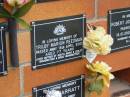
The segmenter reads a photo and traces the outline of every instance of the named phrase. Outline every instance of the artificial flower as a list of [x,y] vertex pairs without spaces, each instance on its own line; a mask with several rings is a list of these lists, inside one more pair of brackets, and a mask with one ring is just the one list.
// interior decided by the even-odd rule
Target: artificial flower
[[97,53],[97,54],[101,55],[105,55],[109,53],[110,53],[111,49],[111,45],[113,44],[113,40],[111,36],[110,35],[106,33],[105,29],[103,27],[97,26],[96,29],[90,28],[88,32],[87,31],[87,35],[84,39],[83,44],[84,48],[85,48],[91,52]]
[[96,62],[91,64],[92,65],[88,64],[87,67],[90,71],[95,72],[101,74],[110,80],[114,78],[114,76],[110,73],[111,67],[109,67],[109,65],[102,61],[101,62],[97,61]]
[[104,86],[109,87],[110,83],[110,80],[115,78],[114,77],[114,75],[109,71],[112,69],[109,65],[104,62],[100,61],[102,62],[96,61],[95,63],[87,64],[86,66],[89,71],[88,78],[90,78],[89,81],[89,83],[87,87],[88,87],[88,90],[90,93],[94,91],[98,93],[102,93],[101,92]]

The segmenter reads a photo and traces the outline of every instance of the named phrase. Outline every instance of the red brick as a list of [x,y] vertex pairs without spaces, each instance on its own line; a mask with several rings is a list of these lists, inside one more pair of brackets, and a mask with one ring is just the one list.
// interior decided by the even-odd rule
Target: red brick
[[73,76],[82,74],[86,72],[85,64],[85,60],[78,60],[76,61],[67,63],[60,65],[50,67],[41,69],[39,70],[32,71],[30,65],[29,67],[25,67],[24,71],[24,75],[25,83],[24,81],[25,85],[24,83],[25,90],[24,88],[25,92],[26,93],[27,93],[31,92],[32,88],[33,87],[34,87],[44,84],[53,82],[66,78],[71,77]]
[[107,12],[108,10],[121,8],[130,7],[130,0],[99,0],[98,5],[98,16],[100,17],[107,16]]
[[96,60],[103,61],[107,63],[112,67],[112,71],[116,71],[125,69],[130,67],[130,58],[129,60],[130,56],[130,53],[129,55],[130,49],[125,49],[127,50],[124,50],[116,52],[103,56],[98,56],[96,59]]
[[0,97],[14,97],[19,95],[20,93],[20,85],[19,81],[20,83],[19,73],[19,69],[13,69],[9,70],[9,71],[7,76],[4,76],[0,77],[0,89],[1,93],[0,91]]
[[32,21],[40,20],[51,19],[61,17],[74,15],[81,14],[87,14],[87,17],[92,18],[94,15],[94,1],[96,0],[62,0],[54,2],[50,3],[47,3],[35,4],[31,9],[28,14],[26,14],[23,18],[29,22]]
[[0,23],[5,22],[7,21],[3,18],[0,18]]
[[[31,46],[30,37],[30,33],[28,32],[24,32],[26,33],[19,33],[17,34],[18,48],[19,58],[19,62],[20,64],[26,62],[30,62],[31,60]],[[6,45],[7,51],[6,49],[7,53],[7,64],[11,65],[9,64],[11,64],[10,61],[10,51],[9,42],[9,38],[8,33],[6,38],[7,40],[6,41]]]
[[31,60],[31,44],[30,39],[31,41],[30,36],[31,33],[27,32],[23,33],[18,33],[18,42],[19,56],[19,63],[30,62]]

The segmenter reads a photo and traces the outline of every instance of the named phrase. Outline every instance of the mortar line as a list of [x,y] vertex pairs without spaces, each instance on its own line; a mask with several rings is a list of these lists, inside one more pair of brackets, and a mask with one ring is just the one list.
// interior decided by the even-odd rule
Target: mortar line
[[16,96],[14,97],[31,97],[32,95],[33,94],[29,93],[28,94]]
[[26,62],[20,63],[20,66],[24,67],[29,66],[31,66],[31,62],[29,61],[30,62]]
[[[29,66],[31,65],[24,65],[27,64],[32,64],[29,62],[25,62],[20,64],[19,63],[19,68],[20,82],[20,95],[18,96],[14,96],[17,97],[29,97],[33,95],[31,93],[25,94],[24,89],[24,67]],[[12,68],[14,67],[10,68],[10,69],[14,69]]]
[[25,97],[29,97],[32,96],[32,92],[31,93],[27,93],[23,96]]
[[107,21],[107,18],[102,18],[98,19],[90,19],[86,21],[90,23],[92,22],[96,22],[103,21]]
[[95,5],[94,3],[95,9],[94,13],[95,11],[94,15],[95,13],[95,17],[93,18],[97,19],[98,17],[98,0],[95,0]]
[[33,95],[30,93],[28,93],[24,95],[14,96],[17,97],[31,97]]
[[89,23],[94,22],[95,22],[103,20],[107,20],[107,16],[102,17],[98,17],[98,6],[99,8],[98,4],[99,0],[95,0],[94,7],[95,11],[94,9],[94,14],[95,14],[93,18],[87,19],[87,22],[91,22]]
[[20,96],[23,97],[24,95],[24,73],[23,68],[25,67],[19,66],[20,72]]

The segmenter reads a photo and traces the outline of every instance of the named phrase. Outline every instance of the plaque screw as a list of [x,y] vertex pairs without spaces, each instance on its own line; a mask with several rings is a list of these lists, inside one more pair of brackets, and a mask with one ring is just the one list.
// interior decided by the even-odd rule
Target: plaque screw
[[85,58],[87,56],[83,55],[82,54],[82,58]]
[[1,27],[1,29],[4,29],[4,27]]
[[32,22],[32,26],[36,25],[35,24],[35,22]]
[[36,92],[37,90],[37,88],[33,88],[33,91]]
[[81,78],[84,79],[86,77],[83,75],[81,75]]
[[33,66],[33,69],[36,69],[36,66]]
[[109,14],[111,14],[111,11],[109,11]]
[[6,70],[3,74],[3,75],[7,75],[8,74]]
[[83,16],[84,17],[86,17],[85,13]]

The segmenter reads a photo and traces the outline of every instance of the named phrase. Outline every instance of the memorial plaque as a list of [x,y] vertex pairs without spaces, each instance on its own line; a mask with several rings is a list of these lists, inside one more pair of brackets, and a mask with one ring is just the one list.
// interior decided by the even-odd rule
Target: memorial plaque
[[[82,75],[80,76],[75,77],[68,79],[64,80],[49,84],[36,87],[35,86],[32,90],[32,93],[33,97],[46,97],[46,93],[43,91],[53,91],[51,90],[59,91],[61,93],[62,97],[85,97],[85,80],[84,75]],[[56,96],[51,96],[54,97]]]
[[2,75],[6,75],[7,73],[7,66],[6,53],[6,43],[5,36],[6,28],[2,25],[4,24],[0,24],[0,74]]
[[35,0],[36,3],[40,3],[53,1],[60,1],[58,0]]
[[77,16],[72,16],[60,18],[48,20],[32,22],[31,42],[32,44],[32,69],[35,69],[48,66],[53,66],[51,65],[62,63],[73,60],[82,58],[82,57],[84,54],[83,43],[83,39],[85,31],[85,25],[86,21],[85,20],[85,16],[81,15],[75,15]]
[[114,40],[114,44],[112,46],[112,52],[128,48],[130,47],[130,8],[125,8],[123,9],[117,9],[109,11],[108,16],[108,22],[109,20],[108,29],[108,33],[109,31]]

